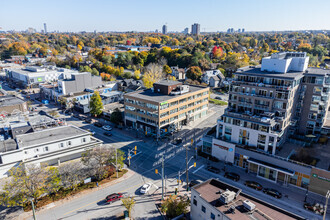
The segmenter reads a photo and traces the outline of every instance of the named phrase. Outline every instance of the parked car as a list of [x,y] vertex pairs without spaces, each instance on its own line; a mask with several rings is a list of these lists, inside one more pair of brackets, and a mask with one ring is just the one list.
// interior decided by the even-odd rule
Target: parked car
[[86,118],[85,121],[87,123],[92,123],[92,119],[88,118]]
[[240,177],[239,175],[233,172],[226,172],[224,175],[224,177],[231,179],[235,181],[239,181]]
[[220,173],[220,169],[216,168],[212,166],[208,166],[207,169],[209,171],[217,174]]
[[20,92],[25,95],[27,94],[29,94],[25,91]]
[[87,118],[84,116],[79,116],[80,121],[81,120],[85,120]]
[[74,114],[73,117],[75,118],[79,118],[79,115]]
[[121,193],[114,193],[109,195],[105,198],[106,202],[106,203],[110,203],[120,200],[123,196],[123,194]]
[[40,104],[37,106],[42,107],[44,106],[44,104]]
[[219,96],[215,97],[215,99],[221,100],[223,99]]
[[94,126],[98,127],[102,127],[103,126],[100,122],[96,122],[95,121]]
[[103,125],[105,126],[101,127],[105,130],[110,131],[112,130],[111,126],[107,125]]
[[152,184],[151,183],[147,183],[143,185],[140,190],[140,193],[144,194],[148,192],[150,189]]
[[262,185],[254,181],[247,181],[243,184],[249,187],[253,188],[257,190],[262,190],[263,189]]
[[199,180],[191,180],[189,184],[189,186],[190,188],[203,182]]
[[279,199],[280,198],[282,197],[282,194],[278,191],[274,189],[268,188],[264,188],[263,191],[264,193],[272,196]]
[[110,132],[105,132],[103,134],[106,136],[110,136],[108,137],[112,136],[112,133]]

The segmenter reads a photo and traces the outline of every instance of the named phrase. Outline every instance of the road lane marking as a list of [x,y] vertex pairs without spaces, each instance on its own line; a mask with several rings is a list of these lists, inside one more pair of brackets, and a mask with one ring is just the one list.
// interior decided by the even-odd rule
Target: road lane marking
[[[91,205],[92,204],[94,204],[103,200],[105,199],[100,199],[102,200],[97,200],[93,202],[89,203],[85,205],[75,209],[63,214],[63,216],[65,216],[80,209],[84,208]],[[137,186],[141,185],[141,183],[137,184],[128,188],[125,189],[121,191],[118,191],[121,193]]]
[[194,174],[204,167],[204,165],[203,165],[197,169],[196,170],[192,172]]

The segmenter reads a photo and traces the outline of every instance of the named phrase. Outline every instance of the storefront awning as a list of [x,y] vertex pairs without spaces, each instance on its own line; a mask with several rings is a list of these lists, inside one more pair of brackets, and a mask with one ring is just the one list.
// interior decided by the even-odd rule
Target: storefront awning
[[248,158],[250,159],[246,160],[250,163],[252,163],[265,167],[281,172],[291,176],[293,176],[295,172],[291,170],[281,167],[262,161],[252,158]]

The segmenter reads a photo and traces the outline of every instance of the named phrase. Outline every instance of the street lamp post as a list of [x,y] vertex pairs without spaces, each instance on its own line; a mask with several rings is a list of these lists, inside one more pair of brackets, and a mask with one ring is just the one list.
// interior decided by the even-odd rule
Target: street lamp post
[[304,201],[305,203],[307,200],[307,198],[309,189],[309,185],[308,184],[307,188]]
[[35,208],[34,205],[33,199],[29,200],[31,201],[31,203],[33,214],[33,219],[36,220]]
[[326,196],[326,202],[323,216],[323,220],[327,219],[324,217],[326,217],[328,202],[328,200],[330,196],[330,190],[328,190]]

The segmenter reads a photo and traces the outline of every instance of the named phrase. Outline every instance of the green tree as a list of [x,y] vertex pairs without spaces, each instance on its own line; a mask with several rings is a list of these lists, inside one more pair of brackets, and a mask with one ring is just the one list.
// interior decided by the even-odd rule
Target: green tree
[[112,112],[110,117],[110,121],[116,124],[118,124],[122,122],[123,120],[122,114],[119,109],[120,108],[117,108],[113,111],[115,112]]
[[102,100],[98,91],[95,91],[93,95],[91,96],[90,105],[90,110],[91,114],[95,116],[96,117],[97,117],[102,114],[103,106]]
[[196,66],[193,66],[189,68],[187,72],[187,78],[194,80],[196,80],[200,81],[201,79],[202,73],[202,69],[201,71],[200,67]]
[[132,78],[132,73],[130,72],[124,72],[123,77],[123,78],[128,79]]
[[93,68],[91,74],[97,76],[99,76],[99,71],[95,68]]
[[134,197],[129,197],[121,199],[122,202],[124,207],[127,209],[130,220],[131,218],[131,212],[136,202],[134,199]]
[[46,192],[52,196],[53,200],[54,200],[54,197],[58,191],[61,187],[62,185],[61,178],[59,173],[59,169],[56,167],[51,167],[47,169],[47,177]]
[[72,68],[68,65],[65,65],[66,70],[67,69],[71,69]]
[[[117,164],[119,165],[119,169],[123,168],[124,166],[124,162],[126,158],[125,159],[125,154],[122,150],[118,149],[117,150]],[[111,164],[116,164],[116,160],[115,153],[114,153],[109,162],[113,163]]]
[[189,198],[188,200],[186,200],[182,197],[178,197],[177,195],[172,195],[162,202],[161,207],[161,211],[167,214],[165,215],[170,218],[173,218],[182,214],[184,214],[188,213],[188,207],[190,204]]

